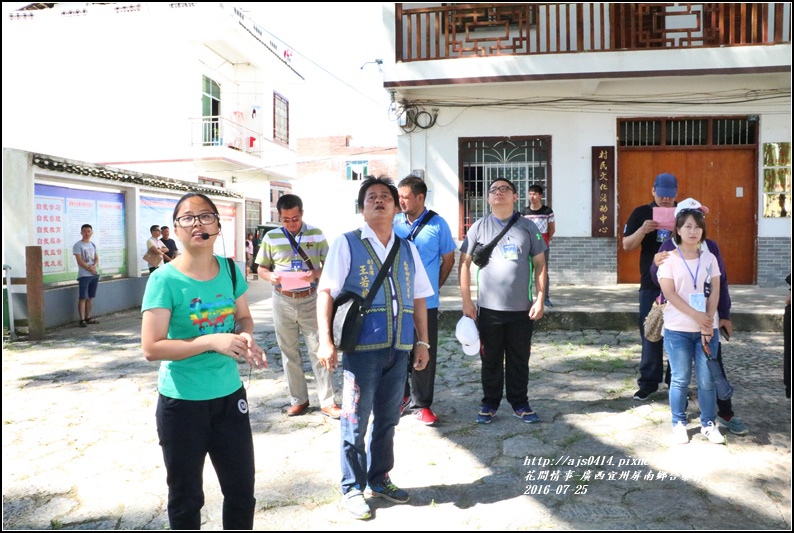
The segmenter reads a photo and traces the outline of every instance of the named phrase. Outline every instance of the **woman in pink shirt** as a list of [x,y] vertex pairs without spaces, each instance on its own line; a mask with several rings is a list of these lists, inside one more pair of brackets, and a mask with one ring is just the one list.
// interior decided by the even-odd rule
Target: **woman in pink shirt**
[[672,415],[674,443],[689,443],[689,438],[686,428],[687,391],[694,361],[698,390],[698,398],[701,411],[701,432],[711,442],[720,444],[725,442],[716,424],[716,390],[712,376],[707,364],[707,354],[717,354],[719,340],[717,326],[719,319],[717,312],[720,284],[720,269],[716,259],[703,244],[706,239],[706,228],[705,215],[709,210],[691,197],[679,203],[675,210],[676,222],[673,238],[677,248],[659,268],[658,275],[662,291],[668,302],[664,312],[664,344],[672,373],[669,398]]

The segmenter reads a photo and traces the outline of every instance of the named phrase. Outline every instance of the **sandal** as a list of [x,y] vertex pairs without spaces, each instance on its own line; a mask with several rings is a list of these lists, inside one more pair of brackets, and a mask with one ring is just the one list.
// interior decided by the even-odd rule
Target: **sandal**
[[99,324],[99,322],[96,318],[92,317],[86,320],[87,324]]
[[81,320],[79,323],[79,327],[87,327],[87,325],[88,325],[86,320]]

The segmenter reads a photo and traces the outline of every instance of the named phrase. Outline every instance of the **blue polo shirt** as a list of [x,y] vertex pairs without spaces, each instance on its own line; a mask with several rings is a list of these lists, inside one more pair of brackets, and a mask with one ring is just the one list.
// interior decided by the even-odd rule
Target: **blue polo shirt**
[[[421,260],[434,290],[434,295],[426,299],[427,309],[439,308],[439,280],[441,260],[441,256],[455,251],[457,247],[453,239],[449,226],[440,215],[436,215],[414,236],[413,241],[419,252]],[[412,224],[408,222],[405,214],[401,213],[396,216],[393,222],[394,231],[396,235],[408,239],[413,231],[429,213],[426,208],[421,216]]]

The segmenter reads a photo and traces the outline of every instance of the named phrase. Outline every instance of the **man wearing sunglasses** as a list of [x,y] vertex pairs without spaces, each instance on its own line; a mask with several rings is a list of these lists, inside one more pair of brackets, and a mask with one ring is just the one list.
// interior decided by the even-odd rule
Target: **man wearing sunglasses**
[[[513,209],[518,198],[514,184],[504,178],[493,181],[488,191],[488,202],[492,211],[471,226],[460,248],[459,279],[463,303],[463,314],[477,321],[482,348],[481,353],[482,366],[481,375],[483,394],[480,411],[475,422],[488,425],[496,414],[503,396],[503,387],[515,416],[527,423],[539,423],[539,418],[528,403],[528,369],[534,320],[543,317],[546,286],[546,265],[544,256],[547,246],[538,227]],[[471,298],[471,266],[475,249],[485,246],[491,253],[483,262],[477,253],[478,264],[482,264],[477,275],[478,293],[476,307]],[[537,298],[533,300],[533,276],[537,291]]]

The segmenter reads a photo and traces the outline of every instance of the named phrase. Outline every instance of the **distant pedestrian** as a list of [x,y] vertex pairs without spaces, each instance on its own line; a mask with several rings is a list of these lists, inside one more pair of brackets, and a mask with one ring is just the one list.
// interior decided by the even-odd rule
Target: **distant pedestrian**
[[544,305],[546,307],[553,307],[550,297],[549,270],[549,262],[550,248],[553,236],[556,231],[556,225],[554,212],[550,207],[542,203],[543,187],[537,184],[533,184],[528,187],[528,193],[530,204],[523,209],[522,215],[526,218],[534,222],[540,231],[547,246],[545,254],[546,266],[546,291]]
[[170,238],[170,229],[166,226],[161,226],[161,239],[163,243],[168,249],[163,258],[165,262],[169,262],[174,259],[179,255],[178,247],[174,239]]
[[161,230],[159,225],[152,225],[150,228],[150,238],[146,241],[147,252],[144,258],[149,265],[149,272],[152,272],[161,266],[164,262],[164,257],[168,249],[162,241],[161,236]]
[[253,260],[253,253],[254,249],[253,242],[253,237],[252,233],[248,233],[245,243],[245,258],[246,256],[245,267],[246,279],[249,279],[251,267]]
[[83,224],[81,228],[81,239],[74,244],[73,251],[78,267],[78,280],[79,292],[78,301],[79,327],[85,327],[89,324],[99,324],[98,320],[91,315],[92,309],[92,304],[97,292],[99,277],[98,271],[99,261],[99,255],[95,245],[91,240],[93,232],[91,224]]
[[220,229],[219,214],[214,203],[203,194],[187,193],[175,206],[173,217],[176,235],[182,245],[183,253],[166,266],[153,272],[146,286],[142,307],[141,344],[147,361],[160,361],[156,423],[167,474],[169,526],[171,530],[199,529],[204,502],[203,479],[205,460],[208,453],[217,475],[223,496],[223,529],[253,529],[255,468],[253,443],[246,392],[239,375],[238,360],[243,358],[251,367],[262,368],[267,366],[263,351],[252,336],[254,325],[245,294],[248,286],[241,272],[233,263],[212,253]]

